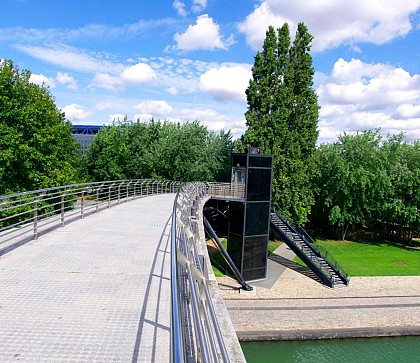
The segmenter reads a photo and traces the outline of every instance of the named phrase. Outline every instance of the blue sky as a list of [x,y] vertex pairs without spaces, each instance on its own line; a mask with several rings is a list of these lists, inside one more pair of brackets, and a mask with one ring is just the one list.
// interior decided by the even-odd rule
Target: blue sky
[[126,115],[129,119],[147,121],[151,118],[181,122],[199,120],[213,130],[230,129],[235,137],[240,136],[246,129],[244,114],[247,108],[245,95],[255,54],[260,49],[269,25],[280,27],[286,20],[294,33],[298,22],[303,21],[314,36],[312,51],[316,90],[321,108],[319,126],[320,135],[319,142],[334,142],[340,133],[381,127],[383,134],[405,132],[409,140],[420,138],[420,0],[393,1],[389,0],[294,0],[182,0],[154,1],[126,0],[122,2],[103,0],[1,0],[0,5],[0,58],[13,60],[15,64],[32,72],[31,82],[49,85],[58,106],[73,124],[103,124]]

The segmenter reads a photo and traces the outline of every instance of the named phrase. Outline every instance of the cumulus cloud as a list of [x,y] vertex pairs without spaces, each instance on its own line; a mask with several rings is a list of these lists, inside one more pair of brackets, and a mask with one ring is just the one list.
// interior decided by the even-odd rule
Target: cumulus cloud
[[58,72],[56,78],[57,82],[62,85],[67,85],[68,88],[73,90],[77,90],[78,88],[76,80],[71,76],[66,73]]
[[83,120],[89,117],[92,113],[91,111],[88,111],[79,105],[75,103],[66,106],[62,108],[62,110],[65,114],[66,119],[72,122],[75,122]]
[[97,88],[103,89],[114,92],[121,91],[123,88],[123,84],[122,80],[118,77],[112,76],[108,74],[104,73],[97,73],[92,80],[88,87],[92,90],[96,89]]
[[97,104],[95,108],[97,109],[95,110],[101,111],[105,111],[111,109],[113,106],[114,105],[110,102],[101,102]]
[[221,130],[231,130],[232,136],[238,137],[243,134],[246,128],[245,123],[245,119],[235,119],[231,117],[221,113],[211,108],[199,107],[197,108],[183,108],[177,112],[177,118],[183,122],[197,120],[208,127],[209,129],[217,132]]
[[[180,0],[174,0],[173,5],[172,3],[173,8],[177,11],[178,15],[183,16],[185,16],[189,13],[186,9],[186,3]],[[206,7],[207,5],[207,0],[194,0],[192,1],[191,10],[196,13],[202,12]]]
[[220,67],[211,69],[201,76],[199,85],[200,89],[211,94],[218,102],[226,102],[234,100],[237,101],[243,101],[246,99],[245,95],[245,91],[249,84],[252,74],[250,70],[245,68],[242,66],[222,66]]
[[185,16],[187,15],[187,11],[185,9],[185,3],[179,0],[175,0],[172,5],[173,7],[177,12],[180,16]]
[[145,114],[157,116],[165,116],[171,113],[173,109],[172,106],[165,101],[161,100],[147,100],[141,102],[134,107],[134,109],[138,112],[142,114]]
[[239,26],[239,30],[245,34],[248,42],[252,48],[257,50],[261,48],[268,25],[280,27],[284,22],[288,22],[294,32],[298,22],[304,21],[310,31],[315,37],[313,43],[313,49],[319,51],[345,44],[352,45],[359,42],[368,42],[376,44],[383,44],[395,38],[406,35],[413,27],[410,20],[410,15],[420,9],[419,0],[407,0],[403,2],[399,2],[384,0],[371,1],[359,0],[347,1],[323,0],[315,2],[309,2],[305,0],[298,0],[291,2],[287,0],[264,0],[246,18]]
[[327,79],[327,83],[321,86],[317,90],[320,102],[338,105],[349,105],[357,110],[371,110],[382,109],[407,103],[415,102],[420,96],[420,75],[411,76],[408,72],[401,68],[395,68],[391,66],[382,64],[368,64],[356,59],[349,61],[340,58],[335,64],[331,73],[331,77]]
[[200,12],[204,10],[206,8],[207,4],[207,0],[193,0],[192,11],[196,12]]
[[195,25],[190,25],[185,32],[181,34],[177,33],[175,34],[174,39],[177,43],[175,49],[186,51],[199,50],[211,50],[220,49],[227,50],[234,42],[233,36],[232,36],[225,40],[220,33],[220,29],[218,24],[214,23],[213,19],[206,14],[197,17]]
[[139,63],[127,68],[121,73],[120,77],[124,83],[132,86],[149,85],[155,80],[157,76],[155,71],[148,64],[144,63]]
[[411,75],[403,69],[383,64],[368,64],[356,59],[347,60],[339,59],[335,64],[330,75],[324,78],[317,91],[321,108],[320,115],[320,141],[328,141],[331,136],[343,131],[352,132],[359,130],[381,128],[384,133],[396,134],[402,131],[406,132],[408,139],[414,139],[419,136],[420,124],[420,74]]
[[39,86],[46,86],[50,88],[55,88],[56,86],[54,79],[55,78],[50,78],[42,74],[31,74],[29,81]]

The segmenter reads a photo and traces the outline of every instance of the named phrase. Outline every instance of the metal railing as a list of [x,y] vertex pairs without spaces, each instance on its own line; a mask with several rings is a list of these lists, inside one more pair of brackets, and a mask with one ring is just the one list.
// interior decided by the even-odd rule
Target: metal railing
[[76,184],[0,196],[0,255],[32,239],[37,239],[39,235],[60,227],[70,222],[109,207],[134,199],[154,194],[171,193],[177,192],[172,213],[171,240],[171,356],[173,362],[230,362],[208,287],[208,279],[205,273],[203,257],[199,254],[197,244],[199,236],[198,231],[198,211],[200,199],[209,196],[233,198],[244,198],[245,190],[243,186],[226,183],[213,183],[203,182],[185,183],[144,179],[135,179]]
[[30,239],[37,239],[39,234],[64,225],[68,222],[98,211],[133,199],[153,194],[168,193],[175,193],[182,183],[171,181],[164,181],[145,179],[134,179],[130,180],[121,180],[76,184],[0,196],[0,252],[6,244],[8,248],[14,244]]
[[172,219],[171,263],[172,313],[171,346],[172,362],[229,362],[228,356],[221,331],[218,323],[208,287],[208,280],[204,273],[203,260],[199,254],[197,246],[198,234],[198,224],[197,217],[199,200],[205,197],[216,183],[187,183],[179,191],[175,201]]
[[[286,217],[286,213],[276,204],[274,210],[280,212],[282,219],[299,234],[304,241],[312,250],[312,251],[320,257],[326,260],[348,281],[350,280],[350,276],[347,272],[342,266],[326,248],[315,241],[300,224],[294,222],[289,218]],[[327,270],[324,266],[318,265],[316,266],[321,270],[327,275],[332,276],[329,270]]]
[[241,199],[245,198],[245,183],[230,183],[210,182],[205,183],[207,189],[207,193],[213,197],[217,197],[237,199]]

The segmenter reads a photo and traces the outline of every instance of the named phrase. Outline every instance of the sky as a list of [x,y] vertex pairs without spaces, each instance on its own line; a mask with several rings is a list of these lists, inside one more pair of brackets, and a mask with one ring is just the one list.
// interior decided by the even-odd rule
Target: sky
[[420,0],[293,0],[123,0],[0,0],[0,59],[12,59],[17,67],[31,71],[31,82],[48,86],[58,107],[63,110],[68,120],[77,125],[102,125],[120,119],[147,121],[151,118],[181,123],[198,120],[213,131],[229,130],[237,138],[246,131],[245,116],[247,105],[245,91],[252,76],[251,70],[256,53],[260,50],[269,24],[279,29],[286,21],[290,26],[293,40],[298,22],[304,22],[314,37],[311,52],[315,71],[314,84],[320,107],[318,143],[335,142],[340,134],[380,128],[383,135],[405,132],[408,141],[420,139]]

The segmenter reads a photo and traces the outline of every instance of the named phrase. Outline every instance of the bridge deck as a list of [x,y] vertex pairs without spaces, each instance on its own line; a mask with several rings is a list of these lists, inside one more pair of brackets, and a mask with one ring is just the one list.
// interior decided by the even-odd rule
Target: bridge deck
[[111,208],[56,230],[5,255],[0,257],[0,362],[132,362],[143,361],[168,362],[170,354],[170,219],[175,194],[165,194],[140,199]]

